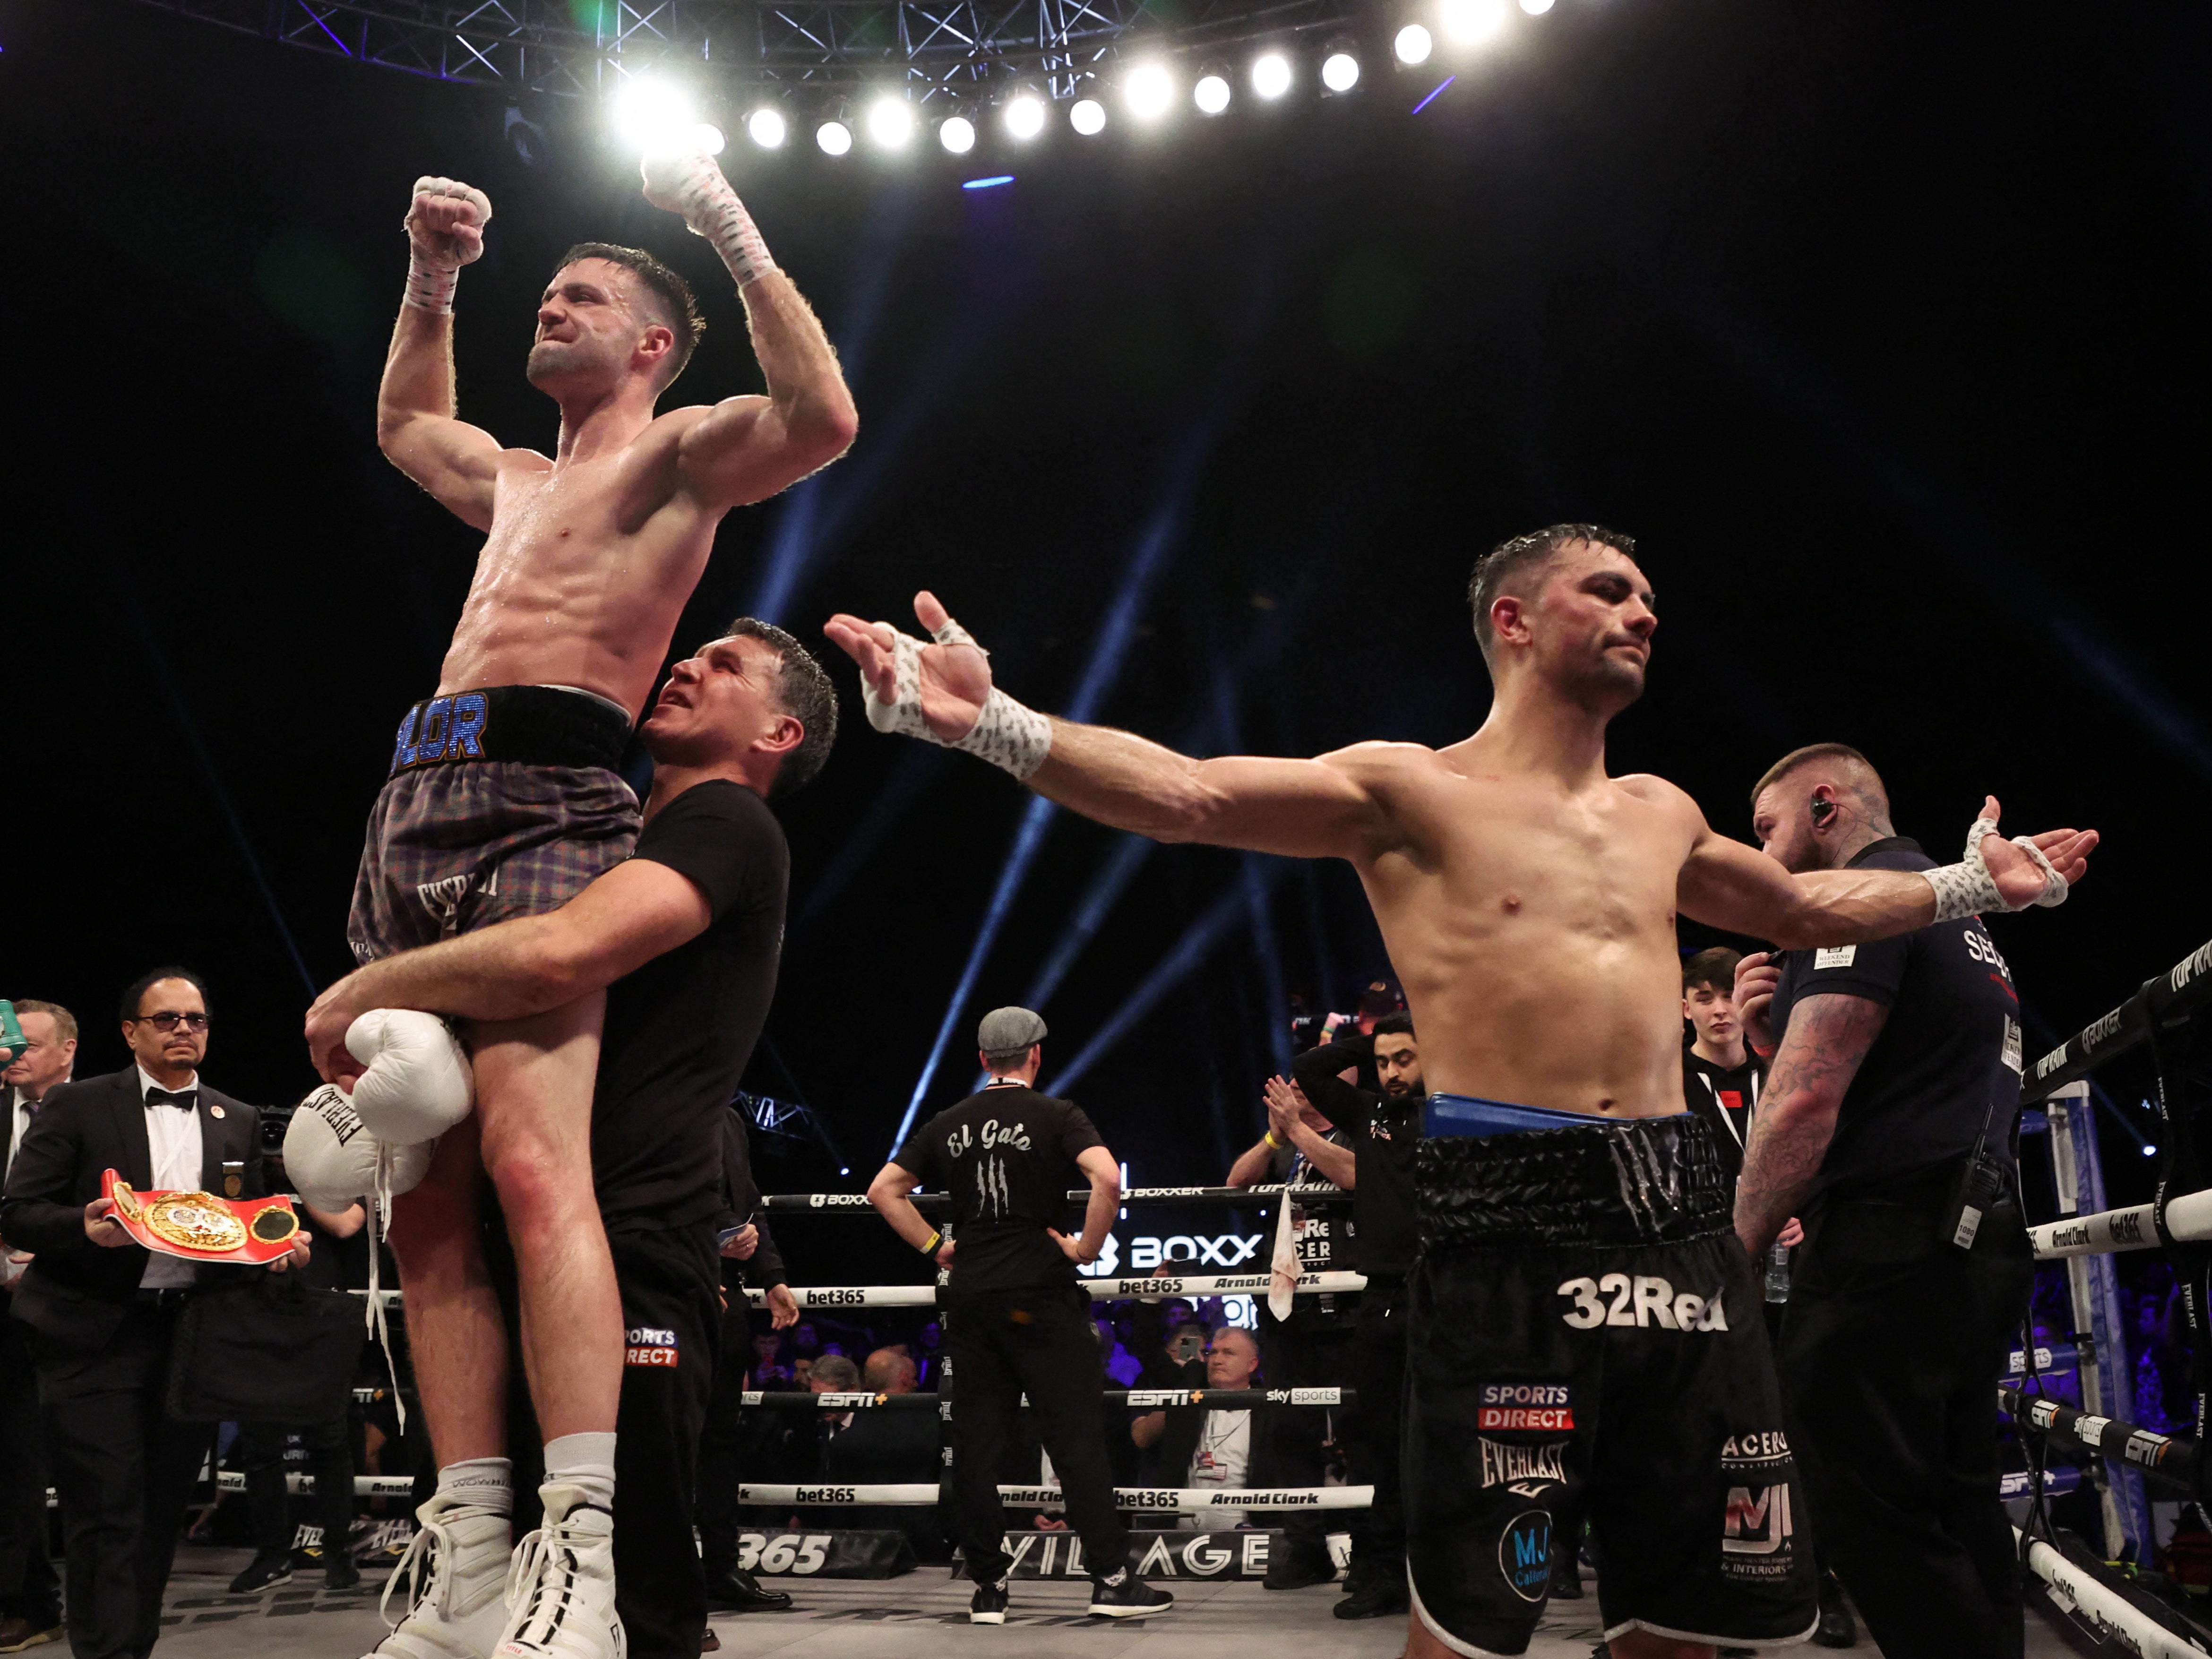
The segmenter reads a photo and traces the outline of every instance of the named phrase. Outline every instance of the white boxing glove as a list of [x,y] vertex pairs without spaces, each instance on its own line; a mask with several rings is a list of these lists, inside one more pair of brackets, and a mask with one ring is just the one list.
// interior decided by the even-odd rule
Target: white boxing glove
[[307,1203],[325,1211],[342,1211],[353,1203],[380,1194],[390,1197],[411,1190],[426,1175],[435,1143],[387,1147],[365,1127],[343,1090],[325,1084],[302,1099],[292,1117],[284,1140],[283,1158],[286,1175],[293,1190]]
[[465,1052],[446,1024],[434,1015],[413,1010],[378,1009],[358,1017],[348,1029],[345,1042],[349,1052],[367,1068],[353,1085],[350,1103],[363,1125],[380,1140],[397,1147],[435,1139],[466,1118],[472,1109],[472,1074]]

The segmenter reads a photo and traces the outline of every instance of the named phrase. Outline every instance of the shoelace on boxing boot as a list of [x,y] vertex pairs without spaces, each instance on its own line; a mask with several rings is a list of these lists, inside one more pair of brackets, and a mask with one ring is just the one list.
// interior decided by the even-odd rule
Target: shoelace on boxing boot
[[[451,1612],[451,1575],[447,1569],[452,1549],[442,1519],[422,1524],[386,1580],[377,1608],[388,1630],[395,1630],[419,1607],[427,1605],[441,1618]],[[399,1621],[389,1618],[389,1601],[404,1576],[409,1582],[409,1595]]]
[[511,1609],[523,1587],[528,1586],[528,1601],[505,1644],[524,1649],[548,1647],[557,1635],[574,1600],[575,1550],[566,1540],[568,1518],[599,1506],[581,1504],[568,1511],[561,1523],[547,1522],[525,1536],[510,1562],[507,1583],[507,1601]]

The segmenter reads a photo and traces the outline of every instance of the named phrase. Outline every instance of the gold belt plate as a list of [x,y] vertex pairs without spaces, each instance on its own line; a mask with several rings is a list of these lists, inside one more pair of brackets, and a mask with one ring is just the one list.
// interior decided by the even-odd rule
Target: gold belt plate
[[235,1250],[246,1243],[246,1225],[232,1211],[210,1194],[194,1191],[170,1193],[145,1205],[144,1224],[159,1237],[178,1248],[217,1254]]

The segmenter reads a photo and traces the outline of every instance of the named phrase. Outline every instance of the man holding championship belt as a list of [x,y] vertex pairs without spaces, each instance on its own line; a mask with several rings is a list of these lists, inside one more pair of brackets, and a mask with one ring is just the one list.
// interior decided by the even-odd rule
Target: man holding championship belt
[[[142,977],[123,994],[120,1022],[136,1063],[118,1073],[57,1085],[46,1097],[9,1172],[0,1206],[0,1235],[35,1255],[13,1295],[13,1315],[28,1326],[64,1537],[66,1613],[70,1641],[79,1659],[144,1659],[160,1632],[161,1597],[187,1503],[216,1425],[168,1421],[162,1403],[172,1334],[182,1304],[203,1275],[243,1270],[214,1264],[260,1260],[278,1272],[308,1252],[289,1206],[267,1198],[256,1110],[204,1085],[198,1077],[210,1026],[204,987],[189,970],[167,967]],[[254,1231],[280,1226],[282,1238],[256,1239]]]
[[[654,412],[703,329],[684,279],[643,250],[588,241],[568,251],[541,296],[527,376],[562,408],[555,453],[510,447],[456,416],[452,311],[459,269],[480,257],[492,206],[482,191],[447,178],[418,179],[405,225],[413,259],[378,399],[378,444],[392,463],[486,539],[434,695],[407,711],[368,827],[347,935],[361,963],[560,907],[628,857],[640,833],[638,802],[616,769],[727,511],[769,496],[838,458],[854,440],[857,419],[828,338],[711,158],[696,154],[649,158],[645,194],[714,244],[739,289],[768,393]],[[476,1115],[443,1135],[428,1176],[395,1205],[393,1227],[422,1408],[442,1475],[423,1520],[443,1539],[501,1549],[512,1502],[502,1424],[480,1409],[467,1377],[484,1353],[504,1350],[505,1325],[482,1267],[476,1182],[486,1172],[497,1188],[518,1266],[521,1352],[546,1447],[546,1583],[520,1590],[513,1621],[492,1643],[502,1654],[601,1659],[622,1650],[612,1609],[611,1513],[624,1329],[614,1268],[594,1200],[587,1140],[606,995],[594,988],[561,1006],[473,1026]],[[462,1659],[487,1647],[412,1631],[386,1644],[389,1654]],[[566,1607],[580,1595],[591,1611],[526,1625],[530,1607]]]

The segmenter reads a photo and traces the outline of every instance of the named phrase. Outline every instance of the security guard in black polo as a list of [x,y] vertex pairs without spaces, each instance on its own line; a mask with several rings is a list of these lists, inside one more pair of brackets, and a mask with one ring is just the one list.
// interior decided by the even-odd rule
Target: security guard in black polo
[[[2013,1149],[2020,1101],[2021,1030],[2011,974],[1978,919],[1968,917],[1884,941],[1746,959],[1736,994],[1756,1048],[1775,1049],[1767,1089],[1737,1189],[1736,1230],[1756,1257],[1792,1213],[1805,1225],[1777,1352],[1786,1425],[1822,1549],[1888,1659],[2020,1659],[2025,1639],[2015,1541],[2001,1506],[1994,1393],[2027,1310],[2034,1264],[2024,1229]],[[1863,756],[1839,744],[1820,744],[1784,757],[1753,790],[1754,830],[1766,852],[1796,873],[1824,869],[1929,870],[1936,862],[1893,830],[1882,781]],[[1750,1476],[1730,1497],[1728,1527],[1765,1498]]]

